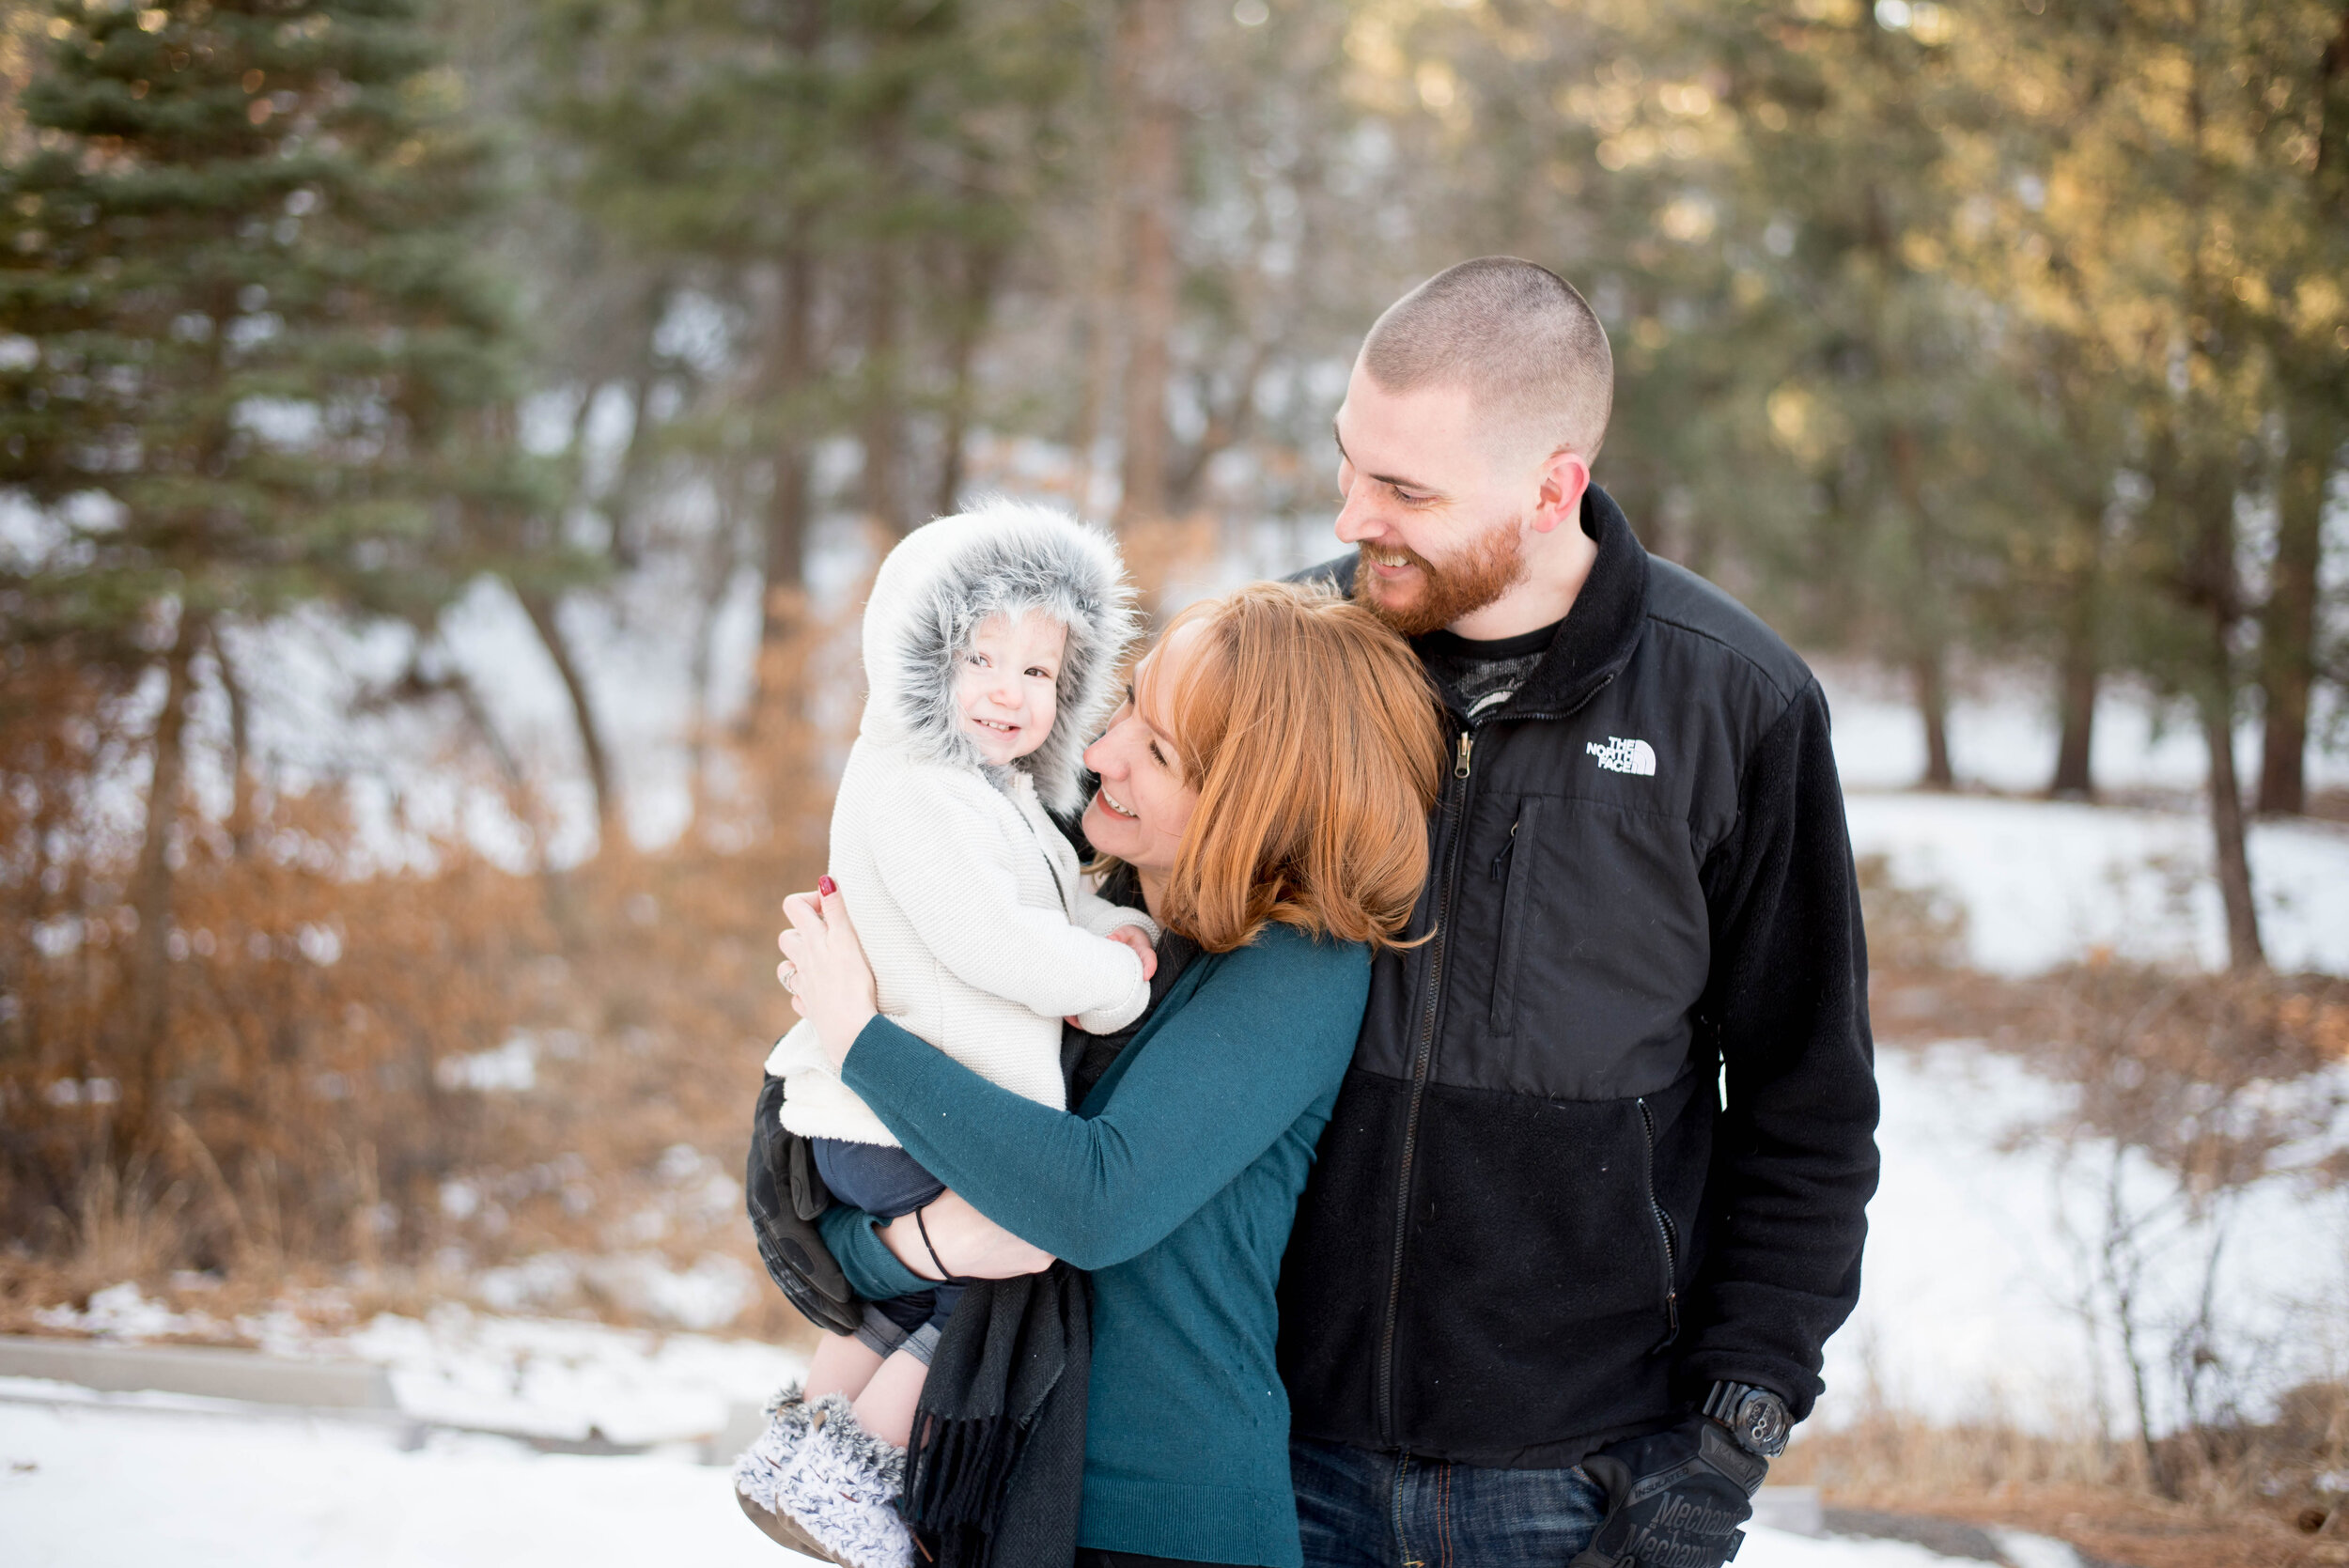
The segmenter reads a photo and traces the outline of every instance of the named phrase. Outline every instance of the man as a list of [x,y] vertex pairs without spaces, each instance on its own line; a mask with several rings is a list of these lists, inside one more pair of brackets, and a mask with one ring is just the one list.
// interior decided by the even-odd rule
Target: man
[[1431,821],[1432,876],[1413,924],[1424,945],[1379,957],[1357,1052],[1300,1209],[1281,1281],[1283,1370],[1294,1403],[1293,1463],[1310,1568],[1477,1567],[1711,1568],[1734,1554],[1751,1489],[1820,1390],[1821,1344],[1856,1304],[1876,1113],[1858,894],[1822,693],[1804,664],[1755,617],[1703,580],[1643,551],[1616,504],[1589,479],[1611,408],[1612,365],[1604,331],[1579,292],[1525,260],[1486,257],[1440,273],[1389,309],[1366,338],[1336,421],[1343,506],[1335,531],[1357,555],[1315,568],[1412,638],[1448,708],[1453,765]]

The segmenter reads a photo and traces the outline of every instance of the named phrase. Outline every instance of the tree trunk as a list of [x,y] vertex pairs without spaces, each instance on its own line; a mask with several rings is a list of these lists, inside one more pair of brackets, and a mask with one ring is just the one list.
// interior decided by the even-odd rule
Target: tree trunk
[[2233,755],[2231,692],[2230,686],[2216,697],[2206,695],[2200,705],[2209,759],[2209,795],[2217,869],[2226,918],[2231,968],[2239,971],[2265,967],[2248,860],[2245,816]]
[[253,818],[250,737],[250,707],[247,692],[236,671],[218,626],[210,627],[208,640],[227,704],[230,732],[230,753],[228,763],[232,787],[231,803],[227,826],[233,857],[241,860],[250,852]]
[[174,877],[169,852],[180,805],[184,775],[185,727],[194,651],[205,633],[183,610],[175,643],[163,660],[165,691],[150,744],[151,768],[144,835],[133,876],[132,898],[138,924],[131,962],[131,1010],[136,1079],[125,1106],[126,1143],[135,1146],[154,1111],[171,1028],[171,957],[169,940],[174,906]]
[[1120,91],[1131,107],[1125,180],[1128,207],[1129,345],[1123,396],[1122,494],[1117,525],[1161,520],[1167,513],[1168,441],[1166,401],[1177,286],[1174,241],[1180,200],[1180,106],[1177,96],[1179,22],[1175,0],[1126,0],[1119,31]]
[[[770,686],[781,647],[798,625],[793,612],[804,577],[806,536],[810,517],[808,417],[799,403],[817,377],[815,318],[819,278],[816,254],[806,242],[788,243],[780,255],[776,313],[768,349],[764,391],[770,409],[777,412],[771,489],[760,540],[761,634],[741,729],[754,734],[778,694]],[[831,12],[822,0],[789,0],[783,12],[785,43],[799,62],[808,62],[824,41]],[[816,226],[817,212],[801,203],[790,232],[799,235]]]
[[[2189,389],[2162,441],[2182,462],[2175,489],[2190,531],[2181,583],[2186,603],[2201,611],[2206,665],[2199,694],[2209,768],[2209,793],[2217,873],[2227,924],[2231,969],[2248,971],[2264,967],[2248,858],[2243,803],[2234,760],[2232,733],[2237,686],[2231,638],[2244,609],[2237,571],[2233,510],[2242,476],[2234,466],[2239,458],[2208,448],[2190,453],[2176,444],[2184,431],[2202,425]],[[2210,320],[2216,287],[2203,264],[2209,191],[2216,175],[2205,148],[2207,112],[2203,89],[2208,55],[2200,47],[2189,53],[2185,102],[2194,155],[2188,187],[2192,218],[2183,294],[2186,321]],[[2196,353],[2210,355],[2209,334],[2190,334]],[[2199,35],[2202,19],[2200,2],[2192,9],[2192,26]]]
[[[625,333],[630,345],[626,380],[630,406],[630,430],[604,505],[611,523],[613,564],[625,572],[640,566],[646,547],[645,504],[656,477],[652,463],[659,439],[650,406],[662,376],[654,343],[670,297],[669,280],[659,275],[646,281],[617,330]],[[578,411],[583,433],[593,397]]]
[[1217,457],[1247,438],[1255,417],[1255,388],[1283,343],[1277,334],[1251,345],[1249,356],[1236,381],[1229,398],[1220,406],[1211,406],[1205,430],[1169,482],[1169,505],[1187,510],[1193,503],[1209,466]]
[[[773,454],[773,478],[761,541],[762,595],[761,652],[775,645],[789,632],[786,606],[802,579],[808,511],[808,478],[804,422],[789,401],[804,390],[812,371],[815,263],[805,249],[793,249],[782,258],[777,318],[770,357],[767,395],[783,411]],[[750,710],[754,719],[767,693],[754,688]]]
[[536,590],[523,590],[518,583],[516,593],[554,665],[569,701],[595,803],[599,848],[615,842],[619,802],[608,758],[595,717],[592,695],[557,624],[555,601]]
[[2066,607],[2058,671],[2059,744],[2049,794],[2056,798],[2088,800],[2093,799],[2092,762],[2093,725],[2101,675],[2093,583],[2076,584],[2071,603]]
[[1941,591],[1938,577],[1939,537],[1936,521],[1926,503],[1921,472],[1921,441],[1906,425],[1894,424],[1887,433],[1887,446],[1894,480],[1908,524],[1918,580],[1923,585],[1922,601],[1913,606],[1907,632],[1912,649],[1911,666],[1926,750],[1926,766],[1921,783],[1925,788],[1944,790],[1955,787],[1947,735],[1948,698],[1946,670],[1948,644],[1936,598]]
[[1121,320],[1116,307],[1116,280],[1120,274],[1124,241],[1123,202],[1114,193],[1117,170],[1114,157],[1105,174],[1104,184],[1112,188],[1099,198],[1095,217],[1095,263],[1090,272],[1084,317],[1085,341],[1080,397],[1071,441],[1077,466],[1072,481],[1072,504],[1081,516],[1089,514],[1097,470],[1096,452],[1104,425],[1104,411],[1114,373]]
[[863,449],[863,498],[867,514],[892,535],[901,535],[910,528],[902,484],[903,455],[902,420],[898,388],[899,324],[902,303],[902,257],[895,244],[883,241],[870,253],[868,313],[866,325],[864,402],[861,434]]
[[1916,698],[1923,728],[1926,751],[1926,763],[1921,784],[1929,789],[1947,790],[1955,787],[1948,737],[1948,699],[1945,655],[1937,647],[1917,655],[1911,663]]
[[963,270],[948,344],[949,378],[939,480],[934,495],[934,515],[945,516],[957,511],[964,479],[964,450],[973,405],[972,367],[976,348],[989,318],[1002,260],[1001,252],[988,244],[968,246],[961,259]]
[[2258,808],[2263,814],[2298,815],[2306,808],[2304,766],[2311,690],[2316,675],[2316,606],[2322,564],[2322,526],[2326,482],[2339,450],[2341,426],[2333,409],[2309,406],[2329,391],[2295,386],[2296,407],[2289,411],[2290,441],[2279,484],[2277,552],[2262,628],[2261,680],[2265,700]]

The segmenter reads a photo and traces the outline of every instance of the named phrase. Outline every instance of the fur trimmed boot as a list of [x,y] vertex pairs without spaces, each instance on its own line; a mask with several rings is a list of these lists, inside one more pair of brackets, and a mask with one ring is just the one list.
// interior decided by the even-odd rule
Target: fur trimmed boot
[[836,1393],[823,1397],[812,1408],[811,1428],[778,1491],[775,1510],[809,1537],[823,1558],[849,1568],[910,1568],[913,1559],[912,1536],[894,1506],[903,1488],[906,1451],[863,1430],[847,1397]]
[[793,1551],[829,1560],[829,1554],[786,1514],[780,1512],[777,1499],[784,1482],[810,1431],[813,1412],[802,1396],[802,1385],[794,1381],[767,1402],[768,1425],[736,1462],[733,1478],[739,1502],[747,1517],[773,1541]]
[[793,1381],[766,1403],[767,1426],[738,1458],[733,1471],[737,1493],[771,1509],[779,1483],[791,1466],[810,1428],[811,1409],[802,1397],[802,1385]]

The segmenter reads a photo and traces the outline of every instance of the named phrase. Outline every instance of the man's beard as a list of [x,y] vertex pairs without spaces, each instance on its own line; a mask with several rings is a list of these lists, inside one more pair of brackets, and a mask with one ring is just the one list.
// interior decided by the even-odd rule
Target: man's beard
[[1466,549],[1455,563],[1440,568],[1399,543],[1381,544],[1381,552],[1401,554],[1420,571],[1420,593],[1409,604],[1391,605],[1377,596],[1382,585],[1369,560],[1370,544],[1363,544],[1355,580],[1355,598],[1405,637],[1418,637],[1446,627],[1486,607],[1525,579],[1527,570],[1519,527],[1514,522],[1495,527]]

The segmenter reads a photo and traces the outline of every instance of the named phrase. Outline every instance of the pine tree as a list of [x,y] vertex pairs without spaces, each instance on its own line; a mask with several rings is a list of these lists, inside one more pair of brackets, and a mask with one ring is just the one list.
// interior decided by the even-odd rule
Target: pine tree
[[[952,505],[962,479],[962,441],[976,412],[973,359],[1016,252],[1028,238],[1048,163],[1066,151],[1060,112],[1081,66],[1081,17],[1056,0],[976,6],[942,0],[536,0],[535,132],[559,191],[610,248],[606,265],[651,279],[624,323],[626,371],[582,370],[620,385],[636,412],[620,482],[599,500],[617,540],[635,539],[657,469],[723,497],[719,530],[737,531],[766,588],[762,645],[772,656],[791,631],[811,522],[822,508],[814,457],[826,438],[851,437],[860,450],[855,497],[874,522],[895,532]],[[698,359],[659,348],[661,325],[680,299],[706,308],[719,328]],[[935,480],[916,480],[917,458],[936,453]]]
[[453,94],[409,0],[186,0],[139,10],[66,1],[46,24],[48,47],[21,100],[23,149],[0,169],[0,492],[33,509],[48,530],[40,544],[0,562],[0,633],[16,644],[44,644],[125,689],[160,672],[163,701],[147,740],[151,761],[146,825],[132,885],[139,924],[126,1055],[139,1064],[124,1106],[135,1134],[167,1027],[172,846],[195,661],[226,622],[260,620],[304,603],[421,620],[484,565],[533,496],[506,439],[509,341],[499,290],[474,260],[468,224],[486,194],[479,150],[452,130]]

